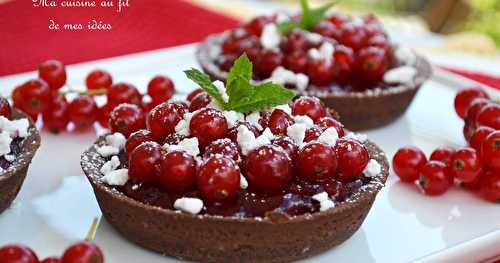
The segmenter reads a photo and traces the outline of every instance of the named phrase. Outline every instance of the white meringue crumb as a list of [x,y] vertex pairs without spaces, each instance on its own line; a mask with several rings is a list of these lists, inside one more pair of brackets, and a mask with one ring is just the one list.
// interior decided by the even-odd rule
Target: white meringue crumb
[[120,161],[118,157],[116,155],[112,157],[111,160],[104,163],[100,170],[101,174],[106,175],[112,171],[116,170],[120,165]]
[[107,145],[112,146],[120,150],[124,148],[126,141],[126,139],[124,135],[118,132],[116,132],[112,134],[106,136],[105,140]]
[[318,137],[318,141],[326,144],[333,147],[333,145],[334,147],[338,138],[339,138],[337,130],[333,127],[329,127]]
[[417,75],[417,69],[413,67],[409,66],[403,66],[395,68],[389,70],[384,74],[383,79],[385,83],[392,84],[402,84],[413,85],[415,76]]
[[196,214],[200,213],[203,208],[203,202],[201,199],[195,198],[185,197],[184,197],[177,199],[174,203],[174,208],[181,211],[192,214]]
[[374,177],[380,174],[382,169],[381,165],[375,160],[374,159],[370,159],[363,172],[363,174],[367,177]]
[[247,189],[248,187],[248,182],[246,178],[242,175],[240,173],[240,188],[243,189]]
[[101,178],[101,181],[111,186],[121,186],[125,185],[128,180],[128,169],[119,169],[117,170],[111,171]]
[[103,157],[108,157],[110,156],[119,154],[119,149],[113,146],[107,145],[103,145],[105,146],[101,146],[96,149],[97,153]]
[[266,49],[274,49],[278,48],[281,40],[281,35],[275,23],[270,23],[265,25],[262,31],[262,33],[260,37],[260,42],[263,48]]
[[307,128],[305,124],[301,123],[295,123],[287,128],[287,134],[297,145],[301,146],[305,137],[305,133]]

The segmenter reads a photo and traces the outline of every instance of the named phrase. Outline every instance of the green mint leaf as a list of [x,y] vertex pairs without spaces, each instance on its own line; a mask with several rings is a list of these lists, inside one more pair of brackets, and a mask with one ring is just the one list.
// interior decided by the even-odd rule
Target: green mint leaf
[[228,108],[232,108],[234,104],[235,106],[246,98],[251,98],[254,94],[255,90],[253,86],[251,85],[250,81],[242,77],[236,75],[235,79],[226,88],[227,93],[229,97]]
[[309,14],[310,14],[309,22],[309,28],[306,29],[311,29],[313,28],[323,20],[328,10],[336,4],[336,2],[331,2],[333,3],[328,3],[319,7],[315,9],[311,9]]
[[260,111],[266,109],[279,105],[285,104],[289,102],[295,95],[295,93],[283,87],[282,85],[274,84],[270,82],[267,82],[254,87],[253,86],[254,91],[252,97],[242,97],[237,101],[230,104],[230,108],[233,110],[244,113],[248,113],[256,111]]
[[292,21],[287,21],[280,23],[277,25],[280,32],[285,33],[289,32],[296,28],[300,27],[299,23]]
[[302,16],[300,22],[287,21],[279,24],[278,27],[282,33],[286,33],[296,28],[300,28],[304,30],[310,30],[312,29],[323,20],[328,10],[338,2],[336,1],[325,4],[317,8],[310,8],[307,0],[301,0],[300,3],[302,11]]
[[226,103],[224,101],[221,94],[220,94],[218,89],[212,82],[209,75],[206,74],[196,69],[192,68],[189,70],[184,71],[184,72],[188,78],[192,80],[196,83],[202,88],[213,98],[217,101],[221,107],[225,108]]
[[231,86],[231,83],[238,77],[242,78],[248,82],[252,79],[252,64],[245,53],[239,57],[234,63],[228,74],[226,82],[226,86]]

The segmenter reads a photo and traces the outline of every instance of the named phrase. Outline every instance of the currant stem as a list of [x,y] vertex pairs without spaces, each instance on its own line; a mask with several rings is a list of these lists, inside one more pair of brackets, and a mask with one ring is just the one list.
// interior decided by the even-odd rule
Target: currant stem
[[85,240],[90,241],[92,241],[94,239],[96,232],[99,221],[99,219],[98,217],[94,217],[90,228],[87,233]]

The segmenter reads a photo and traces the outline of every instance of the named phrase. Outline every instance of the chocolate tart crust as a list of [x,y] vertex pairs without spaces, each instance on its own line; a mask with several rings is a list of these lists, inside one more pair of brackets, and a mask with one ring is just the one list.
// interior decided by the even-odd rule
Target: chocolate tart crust
[[303,258],[323,252],[345,241],[357,231],[370,210],[377,194],[384,185],[389,173],[389,165],[385,155],[378,146],[368,140],[365,144],[369,151],[370,157],[377,160],[382,166],[381,174],[374,177],[349,199],[324,212],[294,216],[273,212],[262,218],[241,218],[210,215],[194,215],[144,204],[129,197],[100,181],[100,168],[106,161],[96,151],[96,146],[104,143],[104,137],[100,137],[93,146],[83,153],[81,161],[82,168],[93,188],[99,205],[104,216],[113,227],[126,238],[139,245],[162,254],[183,259],[207,262],[286,262]]
[[[326,106],[334,109],[339,113],[342,123],[349,129],[354,131],[365,130],[383,126],[392,122],[402,115],[406,110],[422,85],[432,75],[432,67],[426,59],[418,55],[414,67],[417,67],[417,74],[414,79],[414,85],[400,85],[386,88],[376,87],[373,89],[361,92],[354,92],[340,91],[326,92],[319,90],[301,92],[300,95],[308,95],[315,96],[321,99]],[[227,36],[227,32],[216,35],[210,36],[198,46],[196,53],[196,57],[203,70],[215,80],[225,81],[227,77],[227,72],[222,71],[214,62],[214,50],[221,46],[223,41]]]
[[24,138],[20,144],[20,154],[16,156],[15,161],[4,172],[0,174],[0,214],[9,207],[17,195],[22,185],[27,174],[28,168],[36,152],[40,145],[40,135],[33,122],[27,115],[18,111],[13,111],[12,115],[12,119],[28,118],[30,125],[28,132],[29,133],[28,137]]

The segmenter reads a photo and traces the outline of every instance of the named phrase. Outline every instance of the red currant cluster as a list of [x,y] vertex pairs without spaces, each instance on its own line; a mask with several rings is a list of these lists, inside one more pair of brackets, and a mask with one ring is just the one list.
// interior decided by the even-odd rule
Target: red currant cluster
[[[312,31],[322,36],[320,41],[313,41],[308,36],[309,32],[298,30],[293,30],[289,33],[285,33],[281,39],[279,49],[264,49],[259,40],[265,26],[270,23],[276,23],[278,15],[257,17],[232,32],[223,43],[222,48],[223,55],[219,57],[217,63],[222,70],[228,71],[237,57],[245,52],[255,66],[255,79],[267,79],[278,66],[282,66],[296,73],[303,73],[308,75],[311,83],[318,86],[324,86],[332,84],[343,85],[349,83],[360,89],[367,88],[380,81],[383,75],[394,63],[392,48],[387,34],[374,16],[370,15],[366,16],[361,19],[351,19],[340,14],[332,14],[317,25]],[[313,48],[318,48],[324,43],[331,43],[334,47],[331,59],[315,59],[308,55],[308,51]],[[300,19],[300,17],[292,17],[291,19]]]
[[[300,97],[291,104],[292,116],[280,109],[261,112],[258,122],[262,127],[258,128],[256,124],[242,121],[230,128],[226,119],[222,112],[216,109],[206,107],[211,100],[204,90],[196,90],[188,95],[188,104],[180,102],[166,102],[155,107],[146,117],[146,129],[139,129],[145,122],[138,119],[122,121],[121,130],[131,134],[125,144],[125,155],[128,160],[129,178],[134,182],[160,184],[169,192],[179,194],[186,194],[196,186],[204,200],[215,202],[220,202],[234,199],[240,188],[240,172],[245,176],[252,191],[271,194],[278,193],[288,187],[295,174],[306,182],[317,183],[339,180],[348,183],[362,173],[369,160],[368,151],[362,143],[354,139],[340,138],[333,147],[316,140],[328,128],[333,127],[340,137],[344,136],[343,125],[332,117],[318,99],[311,97]],[[199,164],[194,156],[184,151],[170,150],[165,151],[159,144],[175,145],[189,137],[176,133],[175,127],[187,112],[193,114],[189,122],[190,137],[198,139],[202,159]],[[262,135],[262,129],[269,128],[275,138],[263,145],[244,154],[238,139],[240,126],[245,126],[247,131],[255,137]],[[304,140],[306,144],[300,149],[296,142],[287,136],[287,128],[294,124],[293,116],[304,115],[315,121],[313,125],[307,129]],[[111,116],[112,131],[116,130],[113,125],[116,121],[115,116],[126,109],[130,110],[126,104],[115,108]]]
[[424,193],[430,195],[439,195],[444,193],[452,186],[454,181],[459,183],[466,188],[477,192],[481,197],[492,202],[500,202],[500,104],[490,100],[488,96],[482,89],[476,88],[462,89],[455,98],[455,111],[465,122],[463,133],[468,143],[468,147],[456,150],[446,147],[437,148],[430,156],[430,161],[427,160],[424,154],[420,149],[413,147],[401,148],[393,158],[393,169],[403,182],[413,182],[417,180]]
[[[126,83],[113,83],[112,77],[108,72],[101,70],[95,70],[89,73],[86,78],[87,91],[81,93],[69,103],[66,98],[66,93],[78,93],[74,91],[62,92],[61,88],[66,85],[67,75],[65,67],[59,60],[48,60],[38,66],[38,79],[30,80],[15,88],[12,94],[13,106],[28,114],[35,122],[41,114],[45,127],[52,132],[57,133],[65,130],[71,121],[77,130],[84,130],[91,127],[97,120],[101,126],[107,128],[109,115],[112,110],[121,103],[130,103],[136,105],[145,111],[149,111],[153,107],[171,98],[175,91],[174,84],[167,76],[157,76],[148,83],[147,94],[151,97],[151,101],[143,102],[141,94],[134,85]],[[99,108],[96,103],[95,96],[106,95],[107,103]]]
[[61,257],[49,257],[41,261],[38,258],[35,252],[29,248],[23,245],[8,245],[0,248],[0,262],[3,263],[104,263],[104,258],[102,252],[98,246],[88,241],[83,241],[73,245],[66,249]]

